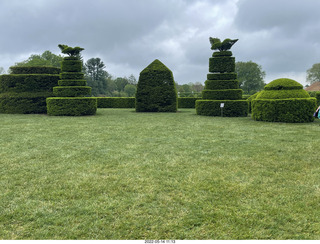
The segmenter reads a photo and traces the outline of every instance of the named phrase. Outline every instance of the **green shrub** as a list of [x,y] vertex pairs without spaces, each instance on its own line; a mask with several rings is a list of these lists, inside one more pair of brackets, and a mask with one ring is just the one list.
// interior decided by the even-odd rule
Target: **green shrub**
[[179,97],[178,100],[178,108],[195,108],[195,104],[196,100],[202,99],[203,98],[187,97]]
[[228,56],[232,56],[232,52],[230,51],[217,51],[219,52],[214,52],[212,55],[212,57]]
[[[197,100],[196,103],[196,111],[197,115],[210,116],[221,116],[221,110],[224,117],[246,117],[248,114],[248,102],[245,100],[217,100],[219,101],[213,100]],[[224,103],[224,107],[221,109],[221,106],[220,108],[221,103]]]
[[242,93],[244,92],[240,89],[227,89],[223,90],[203,90],[202,93],[202,99],[205,100],[238,100],[242,98]]
[[71,97],[67,98],[59,97],[50,97],[52,98],[47,98],[46,103],[47,101],[47,111],[48,115],[59,116],[74,116],[93,115],[96,113],[97,107],[97,100],[96,98],[88,97]]
[[316,97],[318,106],[320,106],[320,92],[316,94]]
[[258,96],[260,92],[261,91],[257,92],[254,94],[248,97],[250,98],[247,99],[248,103],[249,113],[253,112],[252,111],[251,106],[252,108],[252,101],[254,98],[255,100],[257,96]]
[[87,85],[87,81],[83,79],[81,80],[80,78],[79,80],[69,79],[70,80],[66,79],[68,80],[59,80],[58,83],[59,86],[85,86]]
[[44,66],[23,66],[12,66],[11,68],[10,66],[11,74],[59,74],[60,72],[60,68]]
[[136,112],[177,112],[177,94],[174,81],[172,72],[162,63],[156,59],[140,73],[139,79],[137,87],[136,98]]
[[252,95],[244,94],[246,95],[242,95],[242,99],[246,100]]
[[303,86],[297,82],[291,79],[285,78],[279,78],[281,79],[277,79],[271,82],[264,87],[264,90],[299,90],[303,89]]
[[135,98],[133,97],[97,97],[97,104],[98,108],[135,108]]
[[58,82],[59,78],[59,75],[43,74],[11,74],[9,75],[1,75],[0,78],[0,93],[9,92],[17,92],[15,93],[24,92],[40,92],[45,91],[52,92],[52,87],[56,86]]
[[63,59],[61,65],[61,69],[62,73],[67,72],[74,72],[78,73],[81,72],[82,68],[82,61],[74,58],[70,59],[70,57],[67,57]]
[[83,80],[84,78],[84,73],[80,72],[64,72],[60,74],[60,79],[63,80]]
[[91,94],[91,90],[92,88],[88,86],[58,86],[53,88],[53,94],[58,97],[80,97],[87,96]]
[[275,122],[298,123],[302,123],[315,121],[314,120],[313,114],[316,108],[316,98],[298,98],[292,99],[256,99],[252,100],[252,119],[259,121]]
[[211,57],[213,58],[209,58],[209,72],[211,72],[230,73],[235,71],[235,58],[233,57]]
[[293,90],[287,89],[289,90],[264,90],[260,92],[256,99],[278,99],[295,98],[306,98],[310,97],[307,91],[300,89]]
[[208,73],[207,75],[207,79],[210,80],[236,80],[237,78],[237,74],[235,73]]
[[22,93],[4,93],[0,94],[0,113],[15,114],[22,114],[45,113],[47,112],[46,103],[46,98],[52,96],[53,96],[52,92],[44,92],[32,93],[24,92]]
[[205,89],[208,90],[218,90],[233,89],[237,89],[239,88],[239,84],[238,80],[206,80],[205,83]]

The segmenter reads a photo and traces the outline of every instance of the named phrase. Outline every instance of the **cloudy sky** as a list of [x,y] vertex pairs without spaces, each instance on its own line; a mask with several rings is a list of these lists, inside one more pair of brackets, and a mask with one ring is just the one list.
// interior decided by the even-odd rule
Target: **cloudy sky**
[[82,53],[85,60],[99,56],[107,66],[106,70],[117,78],[133,74],[138,79],[140,71],[155,59],[159,59],[172,70],[176,81],[180,84],[192,82],[204,82],[208,71],[208,59],[211,55],[209,37],[240,39],[232,48],[236,61],[252,61],[260,64],[267,75],[265,80],[267,83],[277,78],[286,77],[294,79],[305,85],[306,70],[316,63],[320,63],[320,0],[153,0],[0,0],[0,23],[2,23],[0,43],[0,67],[7,69],[14,64],[26,59],[32,54],[40,54],[47,50],[59,55],[58,43],[86,48]]

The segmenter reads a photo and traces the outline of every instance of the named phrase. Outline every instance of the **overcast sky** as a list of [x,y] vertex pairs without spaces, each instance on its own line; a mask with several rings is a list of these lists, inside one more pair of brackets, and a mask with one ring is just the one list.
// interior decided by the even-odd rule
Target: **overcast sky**
[[82,53],[85,60],[98,56],[107,66],[106,70],[115,77],[120,77],[133,75],[138,79],[140,72],[155,59],[158,59],[173,71],[174,79],[180,84],[192,82],[205,82],[208,71],[208,59],[212,54],[208,37],[239,39],[232,49],[237,61],[252,61],[260,64],[267,75],[265,80],[267,83],[277,78],[285,77],[294,79],[305,85],[306,70],[316,63],[320,63],[320,0],[152,0],[0,0],[0,23],[2,23],[0,43],[0,67],[7,69],[11,66],[26,59],[32,54],[40,54],[47,50],[59,55],[60,50],[57,46],[59,43],[86,48]]

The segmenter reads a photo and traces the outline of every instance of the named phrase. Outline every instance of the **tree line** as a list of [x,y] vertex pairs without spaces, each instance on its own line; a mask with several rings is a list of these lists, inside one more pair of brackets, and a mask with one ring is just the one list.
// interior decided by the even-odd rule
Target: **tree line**
[[[108,73],[106,69],[107,67],[101,59],[97,57],[98,58],[90,58],[85,63],[82,57],[83,65],[83,70],[88,86],[92,87],[92,95],[95,96],[118,97],[131,97],[135,96],[137,83],[137,79],[132,74],[128,77],[115,77]],[[266,74],[262,69],[261,65],[251,61],[247,62],[236,62],[236,70],[240,87],[244,92],[244,94],[253,94],[263,89],[265,85],[264,79]],[[27,59],[21,62],[15,64],[15,66],[49,66],[60,67],[60,64],[63,58],[61,55],[56,55],[49,51],[46,51],[41,54],[33,54]],[[194,82],[196,83],[181,84],[176,83],[176,87],[179,97],[201,97],[201,93],[204,88],[203,82]],[[320,81],[320,64],[315,64],[312,68],[307,71],[307,81],[311,84],[316,81]],[[4,72],[3,68],[0,67],[0,74]]]

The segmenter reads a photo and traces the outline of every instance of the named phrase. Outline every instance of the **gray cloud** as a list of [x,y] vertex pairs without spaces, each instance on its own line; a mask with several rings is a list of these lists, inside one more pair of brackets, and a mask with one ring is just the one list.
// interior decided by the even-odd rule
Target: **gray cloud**
[[197,82],[204,82],[208,69],[208,59],[211,55],[210,45],[208,40],[209,36],[223,38],[240,38],[239,42],[232,48],[237,61],[247,61],[251,60],[260,64],[267,73],[267,79],[281,75],[292,75],[301,79],[305,73],[314,63],[319,62],[320,47],[320,21],[317,12],[320,6],[320,2],[316,0],[295,1],[289,0],[214,0],[95,0],[91,1],[79,0],[1,0],[0,5],[0,23],[3,23],[0,44],[0,66],[7,68],[15,63],[23,60],[33,53],[41,53],[45,50],[49,50],[57,54],[61,51],[56,47],[60,43],[86,48],[83,54],[86,59],[93,57],[100,57],[105,63],[109,72],[116,76],[128,76],[132,73],[138,78],[139,72],[157,57],[173,71],[176,80],[180,83]]

